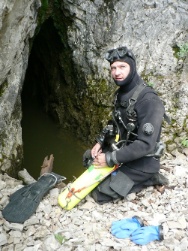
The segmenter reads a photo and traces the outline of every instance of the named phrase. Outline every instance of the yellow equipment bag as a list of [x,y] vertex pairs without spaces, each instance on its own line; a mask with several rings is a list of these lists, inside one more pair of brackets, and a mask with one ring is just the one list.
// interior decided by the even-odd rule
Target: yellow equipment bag
[[68,184],[65,188],[65,189],[58,197],[58,202],[61,207],[67,210],[70,210],[76,205],[88,194],[103,180],[111,173],[117,168],[116,166],[112,167],[97,168],[96,169],[94,165],[91,165],[86,171],[71,184]]

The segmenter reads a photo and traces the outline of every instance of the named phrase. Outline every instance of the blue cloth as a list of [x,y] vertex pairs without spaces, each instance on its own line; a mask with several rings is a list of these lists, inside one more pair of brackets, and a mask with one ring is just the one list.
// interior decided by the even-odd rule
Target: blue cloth
[[141,226],[141,225],[137,218],[135,217],[131,218],[123,219],[122,220],[116,221],[112,223],[111,230],[112,235],[113,235],[118,238],[122,239],[124,238],[128,238],[135,230],[140,228]]
[[139,228],[133,232],[130,238],[130,240],[134,242],[135,244],[144,245],[145,245],[152,241],[156,240],[160,240],[160,231],[159,226],[147,226]]

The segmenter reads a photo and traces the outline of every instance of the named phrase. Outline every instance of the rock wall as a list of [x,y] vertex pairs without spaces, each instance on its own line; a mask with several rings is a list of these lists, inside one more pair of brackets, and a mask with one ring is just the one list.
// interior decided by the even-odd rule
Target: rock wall
[[27,66],[30,50],[34,41],[34,34],[40,31],[37,21],[43,22],[50,17],[53,21],[62,43],[61,51],[57,57],[59,67],[58,72],[54,70],[49,85],[54,90],[51,94],[57,99],[52,104],[49,98],[44,99],[49,112],[58,117],[59,123],[68,128],[73,124],[80,137],[93,140],[96,133],[105,122],[110,112],[112,94],[115,89],[109,74],[109,65],[104,59],[105,51],[114,47],[125,45],[132,49],[136,56],[137,60],[138,71],[148,83],[152,84],[159,93],[164,101],[168,113],[172,118],[172,125],[165,125],[163,138],[172,153],[178,147],[181,151],[181,140],[187,138],[188,106],[188,78],[187,57],[178,57],[181,47],[188,42],[188,2],[183,0],[167,1],[138,0],[134,1],[115,0],[84,0],[42,1],[43,16],[37,14],[41,4],[39,0],[30,0],[26,1],[16,0],[6,1],[2,0],[0,4],[0,136],[0,170],[16,174],[16,170],[20,168],[22,156],[22,131],[20,123],[22,117],[20,96]]
[[84,73],[87,85],[88,99],[94,89],[93,97],[98,104],[109,105],[109,98],[105,98],[105,93],[101,94],[101,85],[106,86],[105,91],[107,90],[106,97],[112,97],[109,95],[114,88],[109,75],[109,65],[104,59],[105,52],[109,49],[124,45],[132,49],[137,59],[138,71],[146,81],[156,89],[163,100],[165,104],[166,109],[172,120],[172,124],[169,126],[165,124],[164,133],[164,139],[170,151],[176,150],[177,146],[181,149],[181,141],[188,137],[187,117],[188,111],[188,86],[187,49],[184,57],[179,57],[178,54],[181,50],[181,46],[188,45],[188,35],[187,31],[188,25],[188,1],[154,1],[150,0],[134,1],[123,1],[125,0],[109,1],[98,0],[96,1],[78,1],[71,0],[63,2],[62,9],[66,16],[71,17],[73,21],[68,28],[68,42],[73,51],[73,59],[78,70]]
[[20,95],[29,57],[29,40],[34,34],[37,24],[37,10],[40,5],[39,1],[28,0],[28,1],[17,0],[5,1],[4,0],[0,2],[0,168],[2,171],[9,170],[15,177],[16,173],[16,169],[20,167],[22,155],[22,137],[21,120],[22,116],[21,109],[21,100]]

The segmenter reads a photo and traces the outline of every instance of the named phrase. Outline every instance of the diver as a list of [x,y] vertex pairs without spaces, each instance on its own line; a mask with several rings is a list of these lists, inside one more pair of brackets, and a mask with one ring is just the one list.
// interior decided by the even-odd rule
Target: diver
[[[147,85],[139,75],[136,68],[136,62],[134,54],[127,47],[123,46],[118,48],[109,50],[106,54],[105,58],[110,64],[111,75],[116,85],[119,87],[114,96],[114,106],[112,114],[112,118],[96,139],[96,143],[90,151],[92,161],[96,168],[101,168],[107,166],[112,167],[117,164],[117,169],[108,177],[103,181],[92,191],[91,195],[97,203],[101,204],[118,199],[125,198],[128,193],[141,191],[145,187],[153,185],[167,185],[169,180],[159,173],[160,167],[160,158],[164,149],[164,145],[160,140],[162,124],[163,120],[166,116],[164,106],[154,89]],[[115,144],[113,141],[117,133],[119,136],[119,142]]]

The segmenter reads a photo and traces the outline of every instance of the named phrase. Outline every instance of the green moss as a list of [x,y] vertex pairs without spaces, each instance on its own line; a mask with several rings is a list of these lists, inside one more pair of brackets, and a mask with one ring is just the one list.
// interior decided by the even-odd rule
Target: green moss
[[179,52],[177,54],[178,57],[181,58],[185,58],[188,54],[188,43],[186,43],[182,45],[181,44]]
[[61,40],[63,44],[65,47],[66,49],[68,46],[67,40],[68,42],[67,33],[67,29],[69,26],[70,28],[72,23],[71,19],[64,15],[64,13],[61,9],[61,0],[55,0],[53,3],[53,11],[51,16],[52,16],[54,23],[55,28],[56,26],[57,31],[61,38]]
[[175,57],[178,58],[178,54],[180,50],[179,46],[176,45],[172,47],[174,54]]
[[0,86],[0,98],[2,96],[8,85],[8,83],[6,79]]
[[48,15],[49,1],[47,0],[41,0],[41,6],[38,13],[38,25],[40,26],[46,19]]
[[[88,77],[87,75],[86,81],[87,89],[89,93],[87,94],[90,95],[92,97],[97,98],[97,103],[101,100],[103,104],[110,99],[113,94],[113,87],[111,87],[109,83],[108,83],[106,79],[100,78],[102,79],[97,79],[94,77],[90,75]],[[114,89],[115,91],[115,86]]]
[[187,134],[187,138],[188,136],[188,115],[187,115],[184,120],[183,123],[183,125],[182,130],[186,132]]
[[141,75],[144,81],[150,86],[154,87],[155,85],[155,83],[151,82],[150,79],[154,77],[155,78],[158,80],[160,80],[160,81],[164,79],[165,77],[161,75],[158,74],[157,76],[155,73],[155,76],[153,72],[148,73],[150,74],[146,74],[145,75],[144,70]]
[[183,43],[185,44],[180,45],[176,45],[173,47],[174,55],[177,59],[181,59],[180,58],[184,59],[188,54],[188,42]]
[[7,172],[11,177],[18,178],[18,173],[21,169],[22,168],[22,164],[21,160],[23,159],[23,147],[22,145],[18,145],[16,149],[17,154],[16,156],[12,154],[11,159],[10,157],[11,165],[11,166],[9,170],[7,170]]

